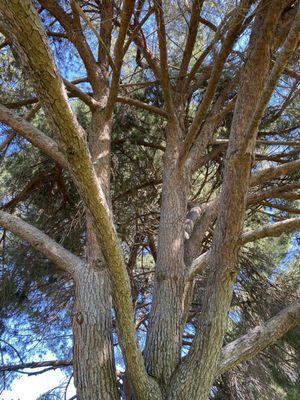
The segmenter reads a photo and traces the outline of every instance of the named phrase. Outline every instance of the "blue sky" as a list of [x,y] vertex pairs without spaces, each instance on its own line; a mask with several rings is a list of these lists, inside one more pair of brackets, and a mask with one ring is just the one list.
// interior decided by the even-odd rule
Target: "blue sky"
[[[0,400],[35,400],[42,394],[65,382],[66,378],[64,374],[61,370],[53,370],[45,373],[41,375],[33,376],[27,376],[23,375],[18,379],[14,381],[11,387],[11,390],[7,390],[2,393]],[[67,395],[67,399],[68,399],[75,395],[75,388],[72,381],[68,388]]]

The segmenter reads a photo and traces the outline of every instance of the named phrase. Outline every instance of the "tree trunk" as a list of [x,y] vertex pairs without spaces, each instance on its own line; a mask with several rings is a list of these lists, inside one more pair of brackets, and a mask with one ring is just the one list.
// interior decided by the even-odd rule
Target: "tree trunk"
[[73,355],[74,377],[78,400],[115,400],[119,399],[116,382],[114,359],[112,344],[111,308],[106,305],[111,304],[111,299],[110,286],[107,285],[108,279],[108,275],[107,270],[100,264],[91,266],[82,274],[75,276],[75,306],[73,322],[73,330],[74,344]]
[[156,378],[164,389],[169,383],[170,377],[180,360],[181,354],[182,332],[182,299],[184,287],[185,274],[184,253],[184,228],[187,203],[188,181],[184,175],[178,169],[176,165],[176,151],[170,151],[165,156],[165,168],[163,187],[163,193],[158,241],[158,251],[156,267],[156,278],[147,339],[145,351],[145,360],[148,373]]
[[[74,344],[74,368],[75,384],[77,388],[77,396],[79,400],[96,399],[118,399],[119,397],[117,389],[112,336],[112,300],[109,273],[90,217],[87,211],[87,228],[86,249],[87,269],[85,274],[78,277],[75,283],[75,315],[73,324]],[[89,146],[95,169],[105,193],[108,203],[110,203],[109,187],[110,183],[110,145],[111,121],[104,121],[104,112],[100,109],[93,111],[90,131],[88,137]],[[103,93],[99,100],[105,105],[107,98],[103,87]]]

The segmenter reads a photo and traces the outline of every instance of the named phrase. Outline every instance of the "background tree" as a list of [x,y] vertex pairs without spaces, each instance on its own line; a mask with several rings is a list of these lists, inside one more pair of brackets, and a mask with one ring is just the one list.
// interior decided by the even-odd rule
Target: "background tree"
[[[73,368],[78,398],[186,399],[268,397],[273,382],[289,396],[297,395],[297,354],[299,347],[295,327],[299,319],[299,302],[295,285],[296,265],[283,257],[298,245],[288,232],[299,229],[297,202],[299,195],[299,154],[297,101],[299,73],[296,69],[300,19],[298,1],[268,1],[214,2],[196,0],[192,2],[98,1],[15,1],[0,0],[0,30],[4,36],[1,46],[3,78],[0,117],[3,127],[1,179],[4,184],[0,222],[2,226],[3,263],[1,275],[2,358],[7,360],[1,368],[4,384],[15,376],[6,373],[34,366]],[[61,359],[29,365],[13,343],[5,339],[12,332],[26,350],[33,338],[16,332],[15,321],[46,340],[42,348],[51,348]],[[251,368],[252,358],[281,337],[280,346],[263,352],[256,361],[258,369]],[[260,383],[246,387],[241,383],[248,379]],[[69,347],[72,323],[73,356]]]

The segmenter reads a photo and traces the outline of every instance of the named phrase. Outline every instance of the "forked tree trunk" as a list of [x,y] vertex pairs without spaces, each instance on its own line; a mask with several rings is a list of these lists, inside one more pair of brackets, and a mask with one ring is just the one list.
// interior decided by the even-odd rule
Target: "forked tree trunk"
[[[109,75],[102,81],[103,70],[108,72],[109,57],[104,52],[110,46],[113,10],[110,1],[103,2],[103,8],[108,7],[101,30],[100,51],[104,68],[98,68],[91,53],[87,52],[83,35],[73,36],[74,40],[79,40],[77,49],[86,61],[86,67],[93,90],[92,123],[88,136],[89,152],[86,143],[86,133],[79,124],[67,100],[67,94],[53,61],[46,37],[32,2],[28,0],[0,1],[0,10],[9,22],[9,31],[13,32],[23,61],[32,71],[39,96],[57,135],[57,139],[67,158],[67,162],[82,199],[91,214],[87,213],[86,264],[52,242],[47,245],[38,240],[36,230],[27,231],[34,247],[51,255],[50,259],[64,261],[62,265],[73,276],[75,288],[75,306],[73,322],[74,350],[73,362],[75,382],[78,400],[119,400],[116,378],[112,338],[112,301],[110,279],[114,288],[114,297],[120,340],[130,379],[138,400],[207,400],[211,386],[226,362],[234,366],[237,362],[232,356],[233,345],[222,348],[237,269],[237,260],[245,213],[256,132],[260,113],[253,110],[254,105],[260,102],[269,71],[272,50],[276,45],[273,40],[274,31],[284,6],[293,3],[289,1],[274,0],[271,8],[269,0],[261,0],[254,24],[235,108],[228,147],[217,221],[210,253],[208,281],[196,335],[187,358],[180,363],[183,326],[192,294],[193,285],[188,286],[190,293],[185,294],[187,265],[191,264],[200,243],[185,248],[185,220],[189,190],[188,178],[179,155],[183,136],[173,114],[168,71],[167,53],[163,39],[165,29],[161,1],[155,1],[161,66],[161,81],[169,123],[165,155],[161,215],[155,285],[145,351],[145,365],[150,376],[156,378],[156,382],[147,375],[136,340],[129,282],[123,255],[119,245],[111,214],[109,186],[111,121],[122,63],[126,33],[135,4],[133,0],[124,0],[118,39],[116,43],[111,90],[108,94]],[[185,140],[184,160],[196,135],[213,99],[225,60],[246,15],[241,13],[240,25],[233,25],[224,38],[224,44],[216,61],[201,104]],[[81,29],[79,16],[74,12],[74,19],[65,18],[68,34]],[[254,332],[250,341],[261,341],[262,348],[271,343],[269,339],[262,340],[261,335]],[[205,234],[212,217],[205,216],[199,229]],[[275,338],[276,323],[281,320],[279,316],[269,326],[269,336]],[[254,1],[242,0],[241,4],[244,14]],[[239,348],[244,347],[249,337],[234,344]],[[209,142],[202,129],[203,148]],[[287,330],[282,319],[282,334]],[[71,5],[75,10],[77,2],[71,1]],[[15,231],[20,231],[20,226],[14,225]],[[246,349],[243,357],[252,352]],[[54,7],[56,2],[50,2],[50,8]],[[200,10],[194,14],[197,21]],[[267,89],[265,99],[269,98]],[[103,254],[99,245],[101,241]]]
[[[111,288],[108,269],[103,256],[91,219],[87,212],[86,223],[87,230],[86,245],[87,270],[75,280],[75,315],[73,321],[74,351],[74,374],[78,400],[101,399],[106,400],[119,399],[117,387],[113,349],[112,332],[112,301]],[[89,137],[89,145],[96,172],[109,202],[110,163],[109,159],[111,123],[104,120],[103,111],[98,109],[93,112]],[[106,99],[104,94],[100,100],[105,103]]]

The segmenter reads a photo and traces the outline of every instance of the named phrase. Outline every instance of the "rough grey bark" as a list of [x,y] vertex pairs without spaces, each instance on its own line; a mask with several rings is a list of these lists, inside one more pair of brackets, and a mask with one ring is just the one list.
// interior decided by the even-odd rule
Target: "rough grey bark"
[[69,168],[68,163],[65,157],[59,149],[57,143],[52,139],[35,127],[30,123],[20,116],[15,112],[0,104],[0,121],[8,125],[26,139],[62,166],[67,169]]
[[[50,122],[55,129],[57,137],[70,165],[73,179],[82,198],[91,216],[103,252],[104,258],[108,266],[112,285],[120,342],[124,355],[128,372],[138,398],[160,398],[160,389],[147,374],[136,338],[134,323],[134,313],[131,298],[131,290],[123,255],[113,222],[104,189],[100,183],[92,163],[86,140],[86,134],[78,122],[68,102],[63,83],[54,64],[44,31],[35,9],[29,0],[9,2],[2,0],[0,4],[0,10],[5,15],[13,33],[12,38],[17,47],[24,64],[30,68],[37,91],[43,101],[43,105]],[[129,17],[127,8],[130,1],[124,1],[125,19]]]
[[300,320],[300,300],[293,303],[289,306],[281,311],[275,316],[261,325],[256,327],[243,336],[223,347],[221,352],[220,359],[216,374],[218,376],[237,365],[237,364],[253,357],[268,346],[274,342],[290,329],[298,324]]
[[187,177],[177,168],[178,150],[174,149],[165,154],[165,172],[163,180],[163,191],[158,240],[159,245],[157,257],[155,285],[153,293],[153,301],[145,350],[145,360],[148,372],[157,378],[161,385],[167,386],[171,375],[179,362],[180,358],[182,335],[181,315],[182,311],[182,299],[184,287],[185,272],[184,255],[184,232],[188,185]]
[[[203,302],[203,311],[199,320],[199,328],[187,359],[180,367],[174,378],[169,395],[170,399],[196,398],[200,400],[206,400],[213,381],[216,367],[226,329],[227,317],[232,295],[232,288],[237,272],[238,239],[242,230],[246,204],[245,200],[249,185],[250,173],[255,136],[252,137],[251,145],[245,151],[241,151],[245,137],[245,133],[253,115],[253,105],[257,102],[269,69],[272,32],[282,11],[283,5],[282,1],[276,1],[271,9],[266,9],[264,2],[262,2],[260,11],[257,15],[250,42],[250,50],[241,80],[241,85],[235,108],[231,129],[220,201],[221,205],[214,234],[209,263],[210,272]],[[258,67],[260,74],[256,73]]]
[[74,278],[75,292],[75,304],[73,320],[74,349],[73,356],[74,378],[78,399],[83,400],[92,400],[96,399],[111,400],[115,400],[119,398],[116,383],[116,373],[115,369],[112,342],[111,309],[111,292],[108,272],[105,265],[93,264],[95,265],[88,265],[80,274],[76,274]]
[[[37,90],[49,119],[55,129],[57,141],[52,140],[11,111],[0,105],[0,119],[70,171],[86,208],[87,220],[86,263],[74,256],[34,228],[7,213],[0,211],[0,224],[31,243],[36,248],[71,274],[75,284],[75,309],[73,322],[74,342],[74,373],[79,399],[118,399],[111,335],[112,331],[111,309],[115,307],[119,338],[125,360],[127,377],[136,399],[144,400],[163,399],[206,399],[214,378],[221,372],[254,355],[293,326],[298,318],[299,303],[221,350],[234,281],[237,273],[236,262],[240,246],[246,242],[299,227],[299,219],[293,219],[242,234],[246,205],[255,203],[254,196],[249,195],[249,187],[297,170],[300,162],[296,161],[250,176],[256,133],[263,111],[288,58],[293,54],[298,38],[299,14],[294,13],[294,24],[268,79],[275,32],[286,1],[275,0],[270,8],[267,0],[260,1],[251,37],[249,51],[242,73],[237,97],[226,103],[228,91],[236,87],[237,81],[230,84],[214,99],[225,62],[235,41],[245,26],[245,17],[253,1],[241,1],[226,23],[228,30],[213,66],[208,68],[209,85],[190,128],[185,127],[184,110],[187,93],[177,93],[170,81],[162,1],[155,1],[160,60],[154,57],[138,35],[130,38],[137,43],[161,84],[166,109],[160,109],[132,99],[119,100],[167,118],[167,144],[165,153],[158,249],[152,306],[144,355],[144,361],[136,340],[130,284],[123,256],[114,225],[110,197],[110,148],[112,115],[118,92],[126,36],[135,2],[124,0],[113,59],[110,55],[113,7],[111,2],[104,1],[105,17],[98,33],[75,0],[71,1],[72,17],[55,1],[39,1],[61,24],[82,58],[93,90],[91,98],[60,78],[38,16],[30,0],[0,0],[0,12],[7,17],[7,23],[24,64],[29,66],[34,78]],[[204,206],[191,208],[186,222],[190,175],[201,165],[203,153],[223,118],[235,106],[228,147],[221,195]],[[208,262],[210,267],[202,314],[198,320],[198,330],[188,357],[181,361],[182,332],[193,293],[194,277]],[[74,91],[92,110],[92,125],[86,133],[79,124],[68,102],[65,86]],[[188,71],[198,27],[191,24],[180,70],[183,75]],[[81,16],[99,39],[99,52],[97,62],[85,38],[81,24]],[[211,251],[202,254],[201,243],[210,225],[217,218]],[[193,1],[191,21],[197,23],[203,1]],[[183,90],[191,77],[178,76],[177,90]],[[202,54],[190,73],[195,75],[204,59]],[[270,192],[256,195],[266,199]],[[109,66],[113,73],[109,81]],[[220,39],[221,32],[217,32],[216,40]]]
[[67,250],[41,231],[30,224],[27,223],[21,219],[4,211],[0,210],[0,225],[9,230],[23,239],[29,242],[35,249],[39,251],[60,267],[72,276],[76,271],[81,271],[84,267],[84,260],[83,260]]

